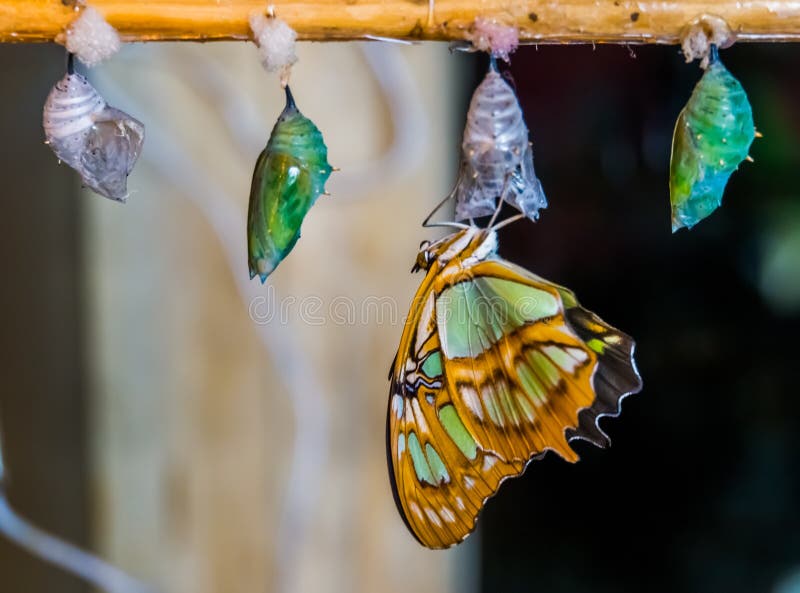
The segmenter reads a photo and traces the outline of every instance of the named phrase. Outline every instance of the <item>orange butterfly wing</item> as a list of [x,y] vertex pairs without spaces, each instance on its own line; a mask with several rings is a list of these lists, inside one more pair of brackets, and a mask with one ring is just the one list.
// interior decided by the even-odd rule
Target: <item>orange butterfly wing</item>
[[[551,449],[572,462],[579,459],[566,441],[580,436],[602,446],[604,435],[597,425],[598,416],[617,413],[618,400],[641,385],[632,360],[633,341],[579,307],[570,292],[501,261],[491,260],[472,265],[457,281],[430,270],[417,293],[391,373],[391,390],[387,424],[387,454],[395,501],[408,527],[419,541],[430,548],[444,548],[462,541],[474,528],[480,509],[505,478],[519,475],[530,460]],[[602,400],[595,395],[593,380],[609,376],[611,386]],[[604,361],[612,354],[624,363],[603,372]],[[605,335],[617,344],[601,341]]]
[[[446,548],[461,541],[472,532],[485,500],[495,492],[504,478],[521,473],[525,465],[520,462],[505,463],[494,455],[480,449],[464,428],[453,428],[458,422],[447,390],[441,385],[439,381],[428,382],[429,377],[420,377],[416,393],[410,395],[398,382],[392,381],[394,388],[388,413],[387,448],[391,480],[397,506],[410,530],[421,543],[430,548]],[[434,357],[438,350],[438,336],[434,333],[426,343]]]

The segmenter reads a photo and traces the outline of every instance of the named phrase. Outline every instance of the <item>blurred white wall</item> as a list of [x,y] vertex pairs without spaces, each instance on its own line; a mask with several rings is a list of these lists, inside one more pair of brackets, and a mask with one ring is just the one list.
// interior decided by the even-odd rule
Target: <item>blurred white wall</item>
[[248,279],[244,226],[252,167],[284,102],[277,80],[262,71],[252,44],[134,45],[90,74],[111,103],[143,121],[148,128],[143,156],[128,183],[134,193],[124,206],[86,194],[89,228],[84,244],[89,264],[93,406],[94,490],[98,504],[97,537],[104,555],[169,593],[227,593],[235,591],[437,593],[475,590],[477,577],[475,540],[456,551],[432,552],[415,543],[396,511],[389,486],[384,439],[389,367],[418,277],[408,274],[420,241],[433,235],[419,223],[451,186],[461,129],[451,106],[462,89],[458,69],[467,62],[441,45],[403,47],[372,44],[365,55],[363,44],[301,44],[291,83],[299,108],[323,130],[332,164],[341,168],[304,223],[302,240],[264,286]]

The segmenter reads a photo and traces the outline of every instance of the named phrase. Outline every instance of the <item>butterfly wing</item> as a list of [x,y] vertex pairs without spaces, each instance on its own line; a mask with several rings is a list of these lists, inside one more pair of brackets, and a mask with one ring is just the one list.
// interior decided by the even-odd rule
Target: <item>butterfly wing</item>
[[387,425],[387,454],[395,501],[409,529],[422,544],[434,548],[448,547],[463,540],[474,528],[480,510],[504,479],[519,475],[530,460],[552,449],[571,462],[578,459],[567,440],[581,437],[604,447],[608,440],[596,424],[599,416],[617,413],[620,398],[642,386],[632,360],[633,341],[580,307],[570,291],[548,282],[506,262],[494,260],[474,264],[461,281],[447,282],[431,271],[417,293],[391,374],[391,392]]
[[445,548],[460,542],[471,532],[486,499],[494,493],[504,478],[522,473],[524,463],[502,461],[495,455],[481,449],[461,420],[450,398],[442,372],[441,350],[435,315],[435,297],[431,284],[434,275],[432,271],[417,293],[401,339],[400,347],[390,375],[391,391],[387,422],[387,452],[390,480],[398,509],[409,529],[422,544],[431,548]]
[[602,448],[611,443],[598,424],[599,417],[618,415],[621,400],[629,394],[638,392],[642,385],[633,356],[635,344],[631,337],[607,324],[596,315],[580,306],[573,292],[503,260],[495,259],[473,265],[465,279],[446,288],[437,302],[437,315],[445,360],[444,367],[452,397],[469,429],[481,446],[507,460],[525,460],[550,448],[569,461],[578,461],[578,456],[566,443],[580,437]]
[[[403,395],[393,393],[388,414],[387,447],[391,480],[396,503],[409,529],[422,544],[431,548],[445,548],[460,542],[473,531],[476,521],[485,501],[497,490],[502,480],[522,472],[524,464],[520,462],[504,462],[494,455],[480,448],[465,427],[449,398],[448,391],[440,386],[430,388],[423,379],[418,389]],[[434,336],[427,346],[438,349],[438,341]],[[437,349],[430,356],[437,357]],[[396,390],[400,385],[393,382]]]
[[564,310],[569,325],[588,347],[597,353],[598,361],[593,380],[595,398],[591,406],[582,410],[579,414],[579,426],[566,430],[568,440],[579,439],[587,440],[599,447],[604,448],[610,445],[610,440],[598,424],[601,417],[608,416],[614,417],[619,416],[621,400],[631,394],[638,393],[642,387],[642,380],[638,373],[633,356],[635,344],[631,337],[608,325],[593,313],[579,306],[576,301],[574,306],[569,306]]

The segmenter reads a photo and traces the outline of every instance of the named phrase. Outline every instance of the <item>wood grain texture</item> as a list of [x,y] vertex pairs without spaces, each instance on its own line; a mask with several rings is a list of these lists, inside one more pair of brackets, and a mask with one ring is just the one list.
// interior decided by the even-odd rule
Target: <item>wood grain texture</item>
[[[482,17],[519,27],[522,41],[534,43],[678,43],[685,25],[703,15],[713,15],[725,20],[740,41],[794,41],[800,39],[800,0],[675,0],[669,1],[591,0],[529,1],[485,0],[478,2],[463,0],[434,0],[433,11],[426,0],[290,0],[274,4],[276,13],[298,31],[299,39],[321,41],[360,39],[369,35],[415,40],[458,40],[464,38],[475,18]],[[119,30],[126,41],[188,40],[193,41],[249,39],[248,14],[265,9],[267,2],[248,0],[93,0],[92,4]],[[59,0],[5,0],[0,5],[0,41],[21,42],[54,41],[74,17],[74,10]]]

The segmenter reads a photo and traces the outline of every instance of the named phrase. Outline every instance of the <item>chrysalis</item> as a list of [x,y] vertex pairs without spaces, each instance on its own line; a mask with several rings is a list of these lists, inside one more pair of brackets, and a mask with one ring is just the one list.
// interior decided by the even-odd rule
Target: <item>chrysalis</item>
[[288,85],[286,91],[286,104],[273,129],[266,147],[260,155],[255,167],[250,194],[248,214],[248,241],[250,278],[258,275],[263,283],[268,276],[289,253],[299,238],[302,221],[320,194],[324,192],[326,182],[332,171],[327,159],[327,149],[320,130],[297,109]]
[[43,123],[46,141],[58,158],[77,171],[80,175],[84,184],[97,193],[116,201],[125,202],[127,198],[127,178],[140,154],[144,138],[144,127],[142,123],[123,112],[108,105],[86,78],[74,72],[70,55],[67,74],[52,89],[45,103],[43,114]]
[[495,59],[491,57],[489,72],[474,93],[471,100],[462,142],[462,154],[458,179],[452,193],[456,199],[456,218],[460,220],[492,214],[496,208],[498,196],[503,198],[533,220],[538,218],[540,210],[548,205],[540,182],[534,172],[532,150],[520,105],[512,88],[497,70]]
[[670,198],[672,210],[672,232],[684,227],[690,228],[720,206],[724,190],[729,177],[748,156],[748,152],[755,135],[752,111],[745,92],[737,79],[732,76],[719,59],[716,45],[712,45],[709,65],[678,118],[673,137],[670,171]]

